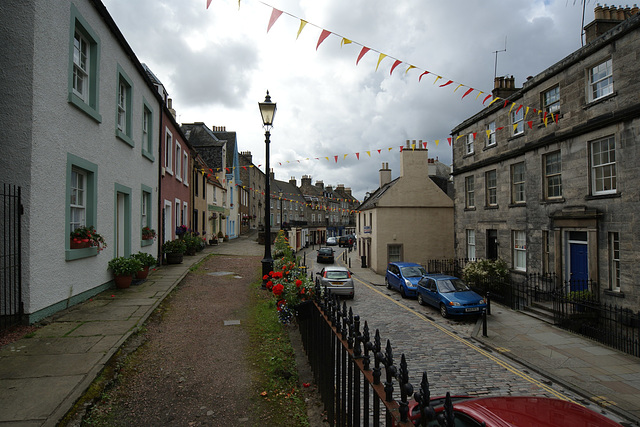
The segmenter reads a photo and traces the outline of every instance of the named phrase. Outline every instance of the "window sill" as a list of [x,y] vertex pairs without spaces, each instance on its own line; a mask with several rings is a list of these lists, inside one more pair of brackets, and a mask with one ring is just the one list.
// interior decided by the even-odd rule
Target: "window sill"
[[87,104],[79,97],[72,92],[69,93],[68,102],[70,103],[93,119],[98,123],[102,123],[102,119],[101,116],[97,110],[91,107]]
[[604,293],[605,295],[614,297],[619,298],[625,298],[625,294],[622,292],[618,291],[614,291],[606,289],[605,288]]
[[152,239],[142,239],[141,242],[141,247],[151,246],[153,244],[154,240]]
[[496,148],[497,147],[497,143],[494,143],[490,145],[486,145],[483,149],[483,151],[485,151]]
[[526,202],[522,202],[518,203],[512,203],[507,206],[510,208],[516,208],[525,207],[527,206]]
[[589,195],[585,196],[585,200],[597,200],[604,199],[619,198],[621,197],[621,193],[612,193],[610,194]]
[[65,261],[71,261],[90,257],[98,255],[97,248],[93,247],[88,248],[78,249],[66,249],[65,254]]
[[510,142],[517,139],[524,137],[525,133],[523,132],[519,133],[514,135],[512,135],[506,140],[509,142]]
[[545,204],[552,204],[565,203],[566,199],[565,201],[564,197],[560,197],[562,198],[554,199],[546,199],[540,200],[540,204],[544,205]]
[[142,152],[142,156],[148,159],[149,161],[154,162],[155,162],[155,158],[152,153],[149,152],[143,149]]
[[487,210],[498,210],[499,208],[499,206],[497,205],[493,205],[489,206],[485,206],[484,209]]
[[473,207],[465,207],[464,211],[476,211],[476,207],[475,206]]
[[583,110],[586,110],[592,107],[610,99],[617,96],[617,91],[615,91],[610,94],[602,97],[595,100],[589,101],[583,108]]
[[121,131],[117,129],[116,130],[116,137],[124,142],[128,145],[132,147],[132,148],[135,147],[135,142],[127,135]]

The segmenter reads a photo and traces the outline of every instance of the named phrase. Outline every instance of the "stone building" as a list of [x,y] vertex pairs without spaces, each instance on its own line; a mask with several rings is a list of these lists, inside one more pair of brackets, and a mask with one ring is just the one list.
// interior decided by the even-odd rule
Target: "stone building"
[[514,279],[522,280],[530,273],[554,273],[565,281],[569,290],[588,284],[604,301],[637,308],[640,296],[633,278],[639,274],[640,232],[637,214],[640,204],[637,192],[640,176],[638,144],[640,119],[640,86],[638,53],[640,49],[640,18],[636,8],[619,14],[618,10],[597,6],[595,20],[585,27],[586,45],[516,88],[513,78],[496,77],[493,95],[497,101],[453,129],[453,175],[455,190],[455,231],[457,256],[471,258],[502,258],[508,262]]

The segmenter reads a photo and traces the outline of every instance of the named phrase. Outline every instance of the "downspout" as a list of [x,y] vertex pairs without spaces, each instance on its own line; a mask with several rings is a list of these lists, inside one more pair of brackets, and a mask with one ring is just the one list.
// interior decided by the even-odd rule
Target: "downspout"
[[163,219],[164,213],[164,201],[162,197],[162,174],[163,162],[162,151],[163,141],[162,132],[163,128],[162,117],[163,105],[159,102],[160,107],[159,122],[158,151],[158,159],[159,165],[157,169],[158,171],[158,213],[157,217],[158,221],[158,231],[163,230],[157,234],[161,237],[158,240],[157,255],[158,265],[162,265],[163,258],[162,247],[165,238],[164,233]]

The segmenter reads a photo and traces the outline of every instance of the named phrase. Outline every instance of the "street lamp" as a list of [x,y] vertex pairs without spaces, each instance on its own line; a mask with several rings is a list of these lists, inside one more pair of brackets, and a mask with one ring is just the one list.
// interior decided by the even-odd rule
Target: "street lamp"
[[278,195],[279,193],[280,212],[280,228],[282,231],[283,227],[283,193],[281,189],[279,189]]
[[266,284],[269,278],[265,279],[273,268],[273,261],[271,253],[271,240],[270,217],[270,169],[269,165],[270,157],[269,153],[270,135],[270,131],[273,125],[273,122],[276,111],[276,103],[271,102],[271,98],[267,89],[265,101],[259,104],[259,107],[265,131],[266,160],[265,169],[265,250],[264,257],[262,261],[262,272],[263,278],[262,285],[262,289],[266,289]]

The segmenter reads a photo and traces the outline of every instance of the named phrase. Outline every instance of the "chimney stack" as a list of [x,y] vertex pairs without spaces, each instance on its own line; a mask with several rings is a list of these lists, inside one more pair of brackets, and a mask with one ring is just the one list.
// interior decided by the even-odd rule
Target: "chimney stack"
[[382,187],[391,182],[391,171],[389,167],[388,163],[382,163],[382,167],[379,171],[380,177],[380,187]]
[[585,42],[589,43],[596,39],[605,33],[618,25],[625,20],[637,14],[639,10],[637,6],[629,7],[630,6],[623,7],[609,6],[597,4],[597,5],[594,9],[594,21],[584,26]]

